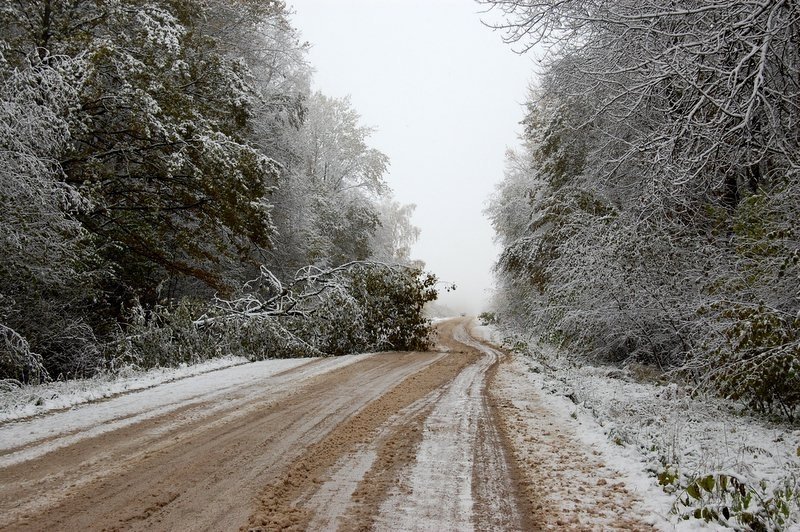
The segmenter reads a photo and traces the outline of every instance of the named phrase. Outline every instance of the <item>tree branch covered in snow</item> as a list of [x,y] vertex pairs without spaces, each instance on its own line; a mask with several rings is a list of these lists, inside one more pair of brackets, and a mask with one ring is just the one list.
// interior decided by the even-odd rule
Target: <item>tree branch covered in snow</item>
[[484,2],[507,16],[497,27],[524,52],[541,43],[550,47],[538,86],[531,93],[522,153],[510,154],[508,171],[488,211],[504,249],[497,267],[502,286],[499,308],[511,320],[596,359],[646,362],[670,371],[678,370],[695,383],[763,412],[795,416],[800,403],[800,347],[797,342],[800,310],[800,245],[795,224],[800,217],[800,135],[800,59],[797,26],[800,14],[794,2],[675,2],[493,1]]
[[[370,132],[348,100],[311,93],[306,48],[283,2],[200,0],[161,1],[21,0],[0,6],[0,143],[0,324],[5,332],[0,347],[0,376],[23,380],[83,376],[132,356],[137,365],[171,364],[249,348],[253,357],[275,356],[300,338],[301,321],[322,321],[316,315],[366,311],[369,302],[354,291],[355,266],[337,267],[355,261],[382,260],[397,266],[409,262],[408,246],[416,237],[407,208],[394,202],[385,181],[389,158],[369,145]],[[221,315],[238,316],[237,331],[202,333],[194,323],[204,313],[221,323]],[[338,353],[359,345],[389,346],[391,342],[347,340]],[[307,269],[302,280],[293,273],[309,263],[332,273],[328,277]],[[347,304],[340,308],[329,302],[336,291]],[[325,351],[309,341],[304,349],[318,353]],[[271,318],[257,327],[250,327],[266,315]]]
[[131,308],[129,325],[113,343],[116,350],[115,364],[170,365],[212,357],[207,354],[244,356],[252,360],[284,356],[324,356],[383,350],[419,350],[427,348],[431,329],[422,311],[424,304],[436,298],[436,277],[413,268],[366,261],[354,261],[328,270],[312,266],[299,270],[293,280],[284,284],[272,272],[262,267],[259,277],[248,282],[231,298],[216,297],[208,306],[183,304],[175,308],[162,307],[147,311],[137,305]]

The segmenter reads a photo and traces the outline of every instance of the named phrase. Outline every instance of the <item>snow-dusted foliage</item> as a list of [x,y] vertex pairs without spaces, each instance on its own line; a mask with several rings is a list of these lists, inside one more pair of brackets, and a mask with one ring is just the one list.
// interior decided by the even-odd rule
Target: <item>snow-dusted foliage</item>
[[[347,99],[330,98],[319,93],[313,93],[304,101],[305,111],[302,125],[289,140],[295,159],[287,164],[287,170],[282,177],[288,184],[276,193],[276,209],[282,220],[278,227],[278,238],[284,253],[279,262],[286,267],[299,267],[306,264],[333,266],[351,260],[361,260],[373,257],[380,244],[375,241],[375,235],[385,219],[388,226],[395,222],[390,219],[391,213],[380,210],[380,201],[390,201],[390,192],[385,182],[388,160],[386,155],[367,145],[372,129],[361,124],[360,117]],[[284,254],[291,250],[290,257]]]
[[[79,374],[96,363],[97,355],[89,317],[83,314],[89,304],[97,276],[86,232],[73,216],[90,206],[76,188],[62,181],[63,175],[58,161],[70,139],[68,121],[77,104],[83,64],[82,59],[34,54],[13,69],[5,60],[6,45],[0,43],[0,160],[0,319],[0,375],[20,380],[43,380],[51,373]],[[59,357],[65,350],[71,353],[69,359]]]
[[667,369],[680,369],[694,382],[761,411],[795,417],[800,406],[800,241],[796,232],[800,211],[800,144],[798,6],[790,2],[639,2],[616,0],[609,2],[535,2],[498,0],[485,2],[507,14],[506,37],[526,50],[539,43],[549,46],[539,86],[531,92],[523,152],[509,156],[509,169],[488,210],[504,250],[497,268],[501,282],[500,309],[506,318],[591,356],[611,361],[642,361]]
[[372,262],[355,261],[328,269],[307,266],[296,272],[294,278],[284,283],[263,266],[258,277],[246,283],[230,298],[216,298],[211,305],[202,307],[185,302],[173,308],[157,307],[148,311],[137,305],[131,308],[129,325],[116,341],[113,360],[115,365],[144,367],[171,366],[231,355],[257,360],[277,357],[326,356],[386,350],[423,350],[428,347],[430,324],[422,312],[423,305],[436,298],[436,278],[415,268]]
[[372,248],[376,259],[387,262],[405,264],[411,261],[411,247],[416,241],[420,234],[420,230],[412,224],[411,217],[417,206],[413,204],[404,205],[391,199],[386,199],[378,207],[380,215],[380,224],[373,238]]
[[[310,70],[298,31],[291,26],[284,2],[245,0],[233,3],[221,0],[47,0],[20,0],[0,6],[0,230],[0,377],[26,381],[75,376],[127,363],[143,366],[191,362],[218,354],[251,350],[254,357],[277,356],[298,337],[276,321],[240,323],[224,334],[208,334],[194,322],[218,301],[246,297],[241,288],[265,267],[289,284],[296,269],[311,264],[328,269],[355,260],[378,258],[397,265],[409,260],[402,250],[416,235],[402,206],[382,209],[393,200],[384,180],[388,158],[368,145],[369,132],[349,102],[310,93]],[[344,313],[348,307],[330,304],[324,313]],[[366,315],[369,302],[360,301],[359,312]],[[390,347],[390,341],[357,344]],[[378,234],[384,219],[391,230]]]

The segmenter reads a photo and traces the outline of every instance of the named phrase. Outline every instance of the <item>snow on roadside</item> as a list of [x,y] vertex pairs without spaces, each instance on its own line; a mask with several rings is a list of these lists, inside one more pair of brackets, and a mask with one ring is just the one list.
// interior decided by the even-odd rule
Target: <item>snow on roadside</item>
[[155,368],[147,370],[125,369],[117,373],[106,373],[90,378],[65,381],[59,381],[36,385],[28,385],[0,389],[0,423],[12,420],[20,419],[75,406],[81,404],[115,396],[120,394],[149,388],[165,383],[249,362],[245,357],[225,356],[193,365],[185,365],[175,368]]
[[[321,359],[311,358],[278,359],[254,362],[220,369],[112,397],[108,399],[79,405],[40,416],[0,424],[0,468],[29,460],[61,447],[166,414],[180,408],[202,404],[206,405],[193,415],[206,417],[219,409],[225,409],[234,397],[245,397],[266,389],[272,390],[291,389],[299,381],[348,365],[364,358],[369,354],[341,356]],[[285,376],[281,373],[291,369],[295,370]],[[184,421],[191,421],[190,415]]]
[[[669,515],[670,526],[683,530],[706,526],[703,519],[681,520],[672,508],[687,516],[702,508],[710,508],[721,514],[723,506],[734,512],[750,514],[765,522],[769,529],[797,529],[800,518],[798,503],[800,480],[800,432],[796,426],[772,423],[735,412],[724,401],[711,397],[690,397],[688,392],[673,385],[637,382],[627,370],[586,365],[578,366],[554,349],[537,344],[533,349],[535,356],[516,355],[514,364],[524,368],[527,379],[549,407],[580,426],[576,433],[584,444],[602,453],[604,461],[625,476],[626,485],[633,486],[636,492],[643,493],[653,515]],[[737,496],[719,495],[720,475],[741,480],[753,496],[747,508],[734,507],[743,500]],[[690,496],[686,489],[694,480],[716,475],[716,491],[699,489],[696,497]],[[499,331],[488,327],[475,327],[475,333],[500,346],[503,340]],[[779,504],[783,498],[787,505],[780,510],[782,517],[765,517],[764,506]],[[727,524],[734,528],[744,528],[732,518]],[[788,485],[794,492],[774,495]],[[724,518],[714,524],[720,528]]]
[[[514,452],[524,478],[524,496],[531,502],[533,522],[541,530],[579,529],[628,531],[649,529],[672,530],[668,516],[671,502],[647,474],[643,463],[633,452],[609,442],[598,424],[586,414],[581,415],[570,400],[561,395],[551,395],[536,374],[531,372],[523,357],[516,356],[499,367],[491,392],[503,414],[507,434],[513,444]],[[489,335],[485,329],[473,331],[485,338]]]

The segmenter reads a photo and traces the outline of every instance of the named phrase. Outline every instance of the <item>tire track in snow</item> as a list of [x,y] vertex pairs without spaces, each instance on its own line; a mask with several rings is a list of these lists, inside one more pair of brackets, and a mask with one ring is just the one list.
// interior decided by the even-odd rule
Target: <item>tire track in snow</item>
[[471,338],[466,329],[466,320],[462,320],[453,332],[454,340],[482,354],[478,361],[464,369],[447,387],[424,423],[423,436],[414,463],[399,480],[399,485],[382,504],[374,526],[375,530],[523,530],[523,518],[520,514],[503,443],[495,426],[486,397],[487,373],[499,361],[498,352]]
[[380,354],[346,360],[319,361],[237,386],[221,382],[199,395],[191,388],[184,398],[166,394],[164,403],[139,405],[139,409],[111,408],[115,403],[128,404],[161,392],[155,389],[50,417],[64,421],[55,435],[46,430],[46,418],[2,427],[9,433],[41,425],[21,446],[7,440],[6,467],[0,466],[0,527],[23,530],[234,530],[238,527],[254,530],[299,529],[524,530],[504,441],[496,425],[495,408],[487,398],[486,386],[499,355],[468,336],[463,318],[436,325],[446,352]]
[[[430,364],[438,354],[414,353],[392,353],[358,357],[341,366],[336,359],[327,359],[310,374],[301,367],[287,373],[266,378],[261,383],[213,396],[214,401],[178,408],[169,413],[111,429],[68,444],[22,462],[0,468],[0,528],[11,530],[160,530],[236,530],[252,510],[252,502],[263,485],[279,476],[303,450],[318,441],[343,422],[386,393],[396,382]],[[153,394],[153,390],[127,396],[127,401]],[[89,404],[81,412],[91,411]]]

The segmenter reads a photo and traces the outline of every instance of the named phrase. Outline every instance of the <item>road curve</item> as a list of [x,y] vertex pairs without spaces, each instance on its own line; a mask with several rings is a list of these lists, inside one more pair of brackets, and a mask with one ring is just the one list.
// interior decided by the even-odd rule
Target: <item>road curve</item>
[[439,323],[437,351],[421,353],[386,353],[364,356],[345,364],[326,358],[261,378],[148,415],[126,414],[54,436],[34,436],[3,447],[0,458],[0,529],[7,530],[442,530],[525,530],[529,525],[519,502],[511,453],[497,427],[493,405],[487,399],[486,386],[500,354],[469,336],[466,318]]

